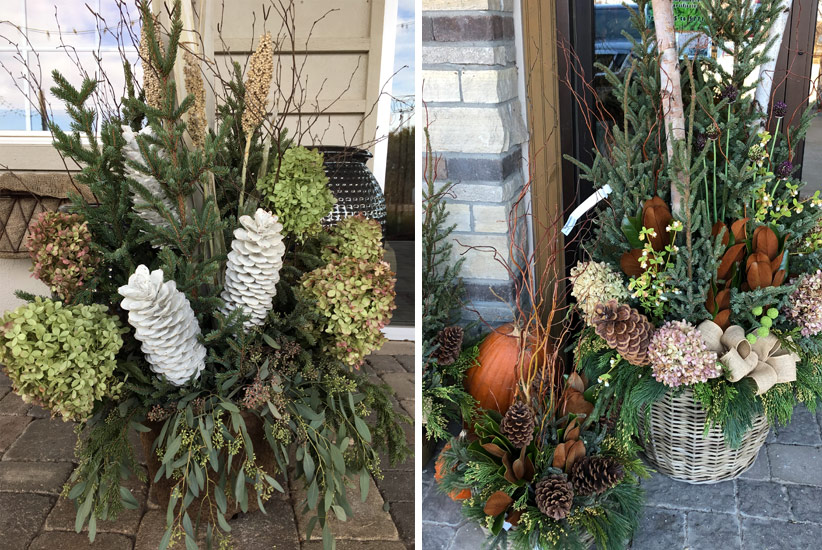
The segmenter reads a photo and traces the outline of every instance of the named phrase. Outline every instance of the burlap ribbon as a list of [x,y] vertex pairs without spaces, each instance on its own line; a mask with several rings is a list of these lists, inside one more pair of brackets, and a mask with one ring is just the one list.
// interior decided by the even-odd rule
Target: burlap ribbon
[[794,353],[782,349],[779,341],[772,333],[765,337],[758,337],[755,343],[751,344],[746,338],[744,329],[737,325],[733,325],[723,332],[722,328],[712,321],[706,320],[697,327],[709,349],[717,353],[718,359],[728,370],[727,379],[734,383],[746,376],[753,379],[757,386],[757,395],[763,394],[776,384],[796,381],[796,367],[799,357]]

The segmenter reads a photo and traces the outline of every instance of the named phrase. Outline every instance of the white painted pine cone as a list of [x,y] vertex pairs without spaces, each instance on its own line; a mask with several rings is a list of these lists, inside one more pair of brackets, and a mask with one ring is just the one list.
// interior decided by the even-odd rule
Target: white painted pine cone
[[[174,218],[178,220],[177,212],[173,203],[166,197],[160,184],[154,177],[137,170],[126,164],[125,175],[143,185],[153,196],[159,198]],[[132,197],[135,212],[144,220],[152,225],[167,227],[169,222],[149,204],[144,199],[136,190],[132,190]],[[126,142],[123,152],[127,159],[142,164],[146,164],[138,145],[135,132],[128,125],[121,125],[123,136]],[[139,134],[152,135],[150,127],[145,127]]]
[[235,229],[226,268],[224,289],[222,295],[225,305],[223,313],[227,314],[237,308],[242,308],[250,318],[244,325],[250,327],[262,325],[272,306],[285,249],[282,236],[282,228],[277,216],[258,208],[254,216],[241,216],[239,220],[241,227]]
[[120,306],[129,312],[128,320],[135,330],[135,337],[142,342],[141,348],[153,372],[177,386],[183,386],[193,375],[198,378],[205,365],[206,348],[196,339],[201,330],[187,297],[176,288],[176,281],[164,282],[164,272],[158,269],[150,273],[146,265],[140,265],[130,277],[128,283],[118,289],[118,293],[124,297]]

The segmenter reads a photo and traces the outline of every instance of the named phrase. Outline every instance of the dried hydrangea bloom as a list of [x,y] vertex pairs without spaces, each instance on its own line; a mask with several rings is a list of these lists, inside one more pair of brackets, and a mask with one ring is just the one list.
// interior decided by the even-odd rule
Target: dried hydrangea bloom
[[717,354],[709,350],[697,328],[685,321],[674,321],[666,323],[653,334],[648,349],[648,354],[651,364],[653,376],[658,381],[670,387],[675,387],[703,382],[721,375],[722,371],[717,361]]
[[33,262],[32,268],[33,276],[49,286],[52,292],[62,301],[70,302],[92,278],[101,260],[100,255],[91,249],[92,236],[85,220],[80,215],[60,212],[42,212],[29,228],[27,247]]
[[796,323],[800,327],[802,336],[812,336],[822,332],[822,270],[818,270],[814,273],[802,275],[798,287],[791,296],[789,304],[785,312],[788,319]]
[[615,271],[607,263],[590,261],[591,262],[581,262],[572,268],[570,273],[573,286],[571,293],[578,303],[582,311],[584,318],[589,325],[597,304],[615,300],[620,303],[628,302],[629,294],[625,286],[621,275]]

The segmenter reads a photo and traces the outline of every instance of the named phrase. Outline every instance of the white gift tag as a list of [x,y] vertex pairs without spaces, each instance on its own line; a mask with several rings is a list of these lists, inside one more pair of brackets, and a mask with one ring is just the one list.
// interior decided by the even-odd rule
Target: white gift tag
[[572,211],[561,231],[567,237],[573,229],[577,222],[585,213],[593,208],[597,203],[606,198],[607,198],[612,191],[610,185],[606,184],[590,196]]

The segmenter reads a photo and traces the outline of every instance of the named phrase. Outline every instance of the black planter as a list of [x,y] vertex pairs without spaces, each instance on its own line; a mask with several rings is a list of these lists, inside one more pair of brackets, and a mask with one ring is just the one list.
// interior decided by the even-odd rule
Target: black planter
[[386,201],[378,182],[365,163],[372,157],[370,152],[358,148],[334,146],[320,146],[315,148],[324,155],[324,167],[329,180],[329,188],[338,200],[331,213],[322,220],[324,226],[334,225],[342,219],[360,214],[380,222],[384,234],[386,222]]

